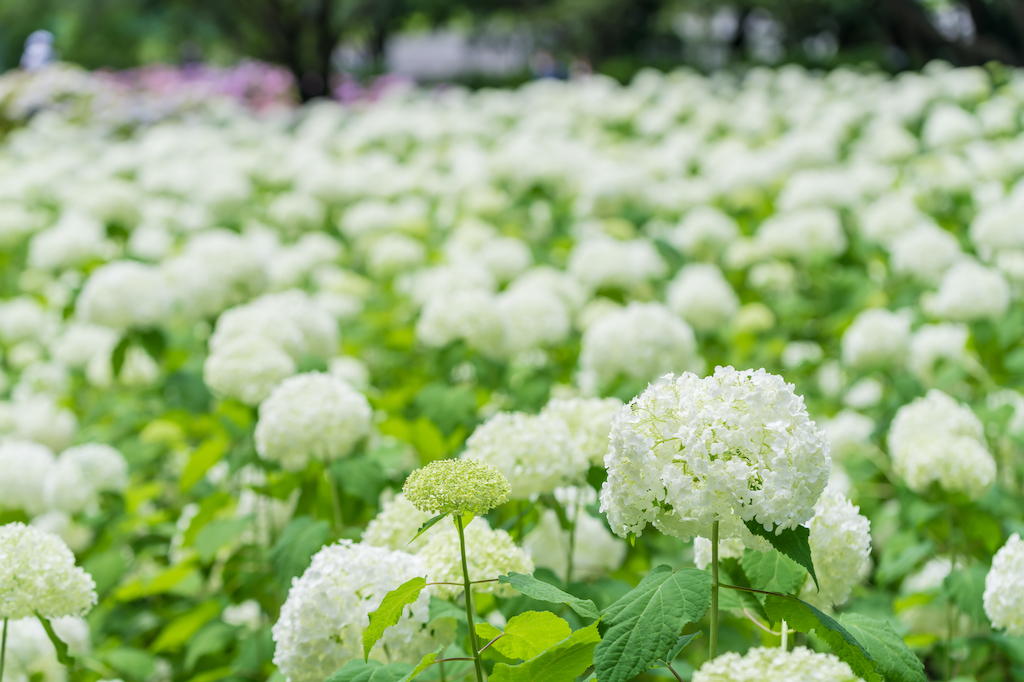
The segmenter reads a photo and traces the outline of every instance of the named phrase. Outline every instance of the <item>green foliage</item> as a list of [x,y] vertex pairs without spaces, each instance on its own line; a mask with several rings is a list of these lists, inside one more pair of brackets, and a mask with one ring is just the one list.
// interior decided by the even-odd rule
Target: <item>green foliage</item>
[[602,640],[595,650],[594,663],[599,678],[608,682],[625,682],[653,666],[676,648],[683,627],[700,619],[709,608],[711,597],[711,577],[704,571],[688,568],[673,572],[670,567],[663,565],[652,569],[636,588],[602,612]]
[[598,623],[594,623],[571,634],[572,635],[547,649],[538,655],[515,666],[499,663],[495,665],[494,672],[489,678],[490,682],[572,682],[589,667],[595,656],[595,648],[601,640],[598,630]]
[[882,682],[882,677],[877,670],[877,663],[869,652],[850,632],[834,619],[813,606],[793,597],[778,595],[767,595],[764,602],[764,608],[772,624],[785,620],[789,628],[806,633],[813,632],[830,646],[833,653],[850,666],[854,673],[867,682]]
[[541,611],[527,611],[509,619],[503,631],[487,623],[478,623],[474,626],[482,644],[494,640],[491,648],[507,658],[524,660],[534,658],[553,645],[567,638],[573,633],[568,623],[551,612]]
[[330,525],[327,521],[314,519],[308,516],[298,516],[289,523],[270,552],[270,557],[279,585],[288,586],[292,578],[301,575],[309,565],[311,557],[323,546],[330,533]]
[[653,666],[651,667],[669,667],[674,660],[678,657],[682,650],[696,639],[702,636],[703,631],[699,631],[686,635],[680,636],[675,646]]
[[807,570],[817,586],[817,579],[813,565],[809,541],[809,529],[801,526],[791,529],[786,529],[778,533],[774,531],[766,531],[762,525],[752,520],[744,523],[751,532],[768,540],[774,548]]
[[506,576],[499,576],[499,583],[508,584],[521,593],[525,595],[544,602],[565,604],[582,617],[596,619],[602,616],[593,601],[578,598],[548,583],[541,581],[534,577],[513,572]]
[[799,564],[776,550],[762,552],[747,549],[744,553],[742,565],[742,569],[749,581],[751,587],[761,590],[791,594],[797,591],[802,585],[808,573]]
[[988,624],[988,618],[985,612],[983,598],[985,587],[985,579],[990,567],[979,565],[955,570],[944,579],[943,587],[947,596],[955,604],[958,609],[980,623]]
[[426,578],[416,577],[387,593],[377,609],[369,614],[369,624],[363,635],[363,642],[364,660],[368,660],[370,651],[383,635],[387,627],[397,624],[406,606],[415,602],[426,585]]
[[404,679],[412,679],[407,677],[413,669],[411,665],[400,663],[393,663],[384,665],[377,661],[371,661],[367,662],[355,660],[348,663],[328,678],[325,682],[398,682]]
[[857,639],[875,660],[878,670],[888,682],[925,682],[926,678],[923,664],[907,646],[903,640],[892,628],[888,622],[874,619],[862,614],[852,612],[843,614],[840,618],[841,622]]

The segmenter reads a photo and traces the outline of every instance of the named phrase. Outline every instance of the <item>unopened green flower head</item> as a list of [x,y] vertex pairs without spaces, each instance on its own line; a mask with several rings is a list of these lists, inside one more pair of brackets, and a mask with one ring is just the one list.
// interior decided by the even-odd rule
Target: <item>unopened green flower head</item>
[[420,511],[437,514],[467,514],[481,515],[507,501],[511,488],[510,483],[500,471],[491,465],[479,460],[456,460],[446,459],[435,461],[411,473],[404,486],[405,495]]

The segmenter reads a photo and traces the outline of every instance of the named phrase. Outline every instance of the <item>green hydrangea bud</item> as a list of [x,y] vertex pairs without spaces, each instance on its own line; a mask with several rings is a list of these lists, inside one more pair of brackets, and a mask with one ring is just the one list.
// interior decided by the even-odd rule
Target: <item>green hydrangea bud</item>
[[500,471],[491,465],[479,460],[456,460],[446,459],[435,461],[411,473],[404,486],[405,497],[422,512],[437,514],[468,514],[481,515],[507,501],[511,488],[510,483]]

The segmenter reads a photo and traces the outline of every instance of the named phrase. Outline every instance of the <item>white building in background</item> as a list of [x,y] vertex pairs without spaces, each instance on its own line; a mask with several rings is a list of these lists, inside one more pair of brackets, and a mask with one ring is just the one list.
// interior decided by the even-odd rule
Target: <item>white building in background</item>
[[491,76],[504,76],[522,72],[528,68],[532,47],[528,35],[522,32],[497,36],[490,34],[477,38],[448,28],[432,32],[396,35],[389,40],[386,47],[385,60],[388,71],[411,78],[429,80],[441,80],[476,74]]

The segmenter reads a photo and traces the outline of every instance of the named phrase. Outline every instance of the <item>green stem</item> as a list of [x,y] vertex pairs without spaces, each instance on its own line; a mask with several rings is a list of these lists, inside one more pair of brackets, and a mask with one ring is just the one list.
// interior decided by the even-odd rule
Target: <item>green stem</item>
[[8,628],[8,623],[9,619],[5,617],[3,625],[2,640],[0,643],[0,682],[2,682],[6,655],[6,647]]
[[483,668],[474,626],[474,617],[472,599],[472,585],[470,580],[465,543],[463,521],[461,513],[453,516],[459,536],[465,594],[465,602],[470,642],[476,672],[477,682],[484,682]]
[[566,588],[570,585],[574,566],[574,555],[576,540],[576,532],[579,513],[580,515],[580,499],[583,497],[581,492],[576,499],[574,514],[570,520],[567,566],[566,574],[565,578]]
[[[946,647],[947,680],[952,680],[953,676],[953,664],[952,649],[956,626],[956,615],[955,608],[951,600],[950,600],[947,606],[947,623],[948,629]],[[954,508],[952,504],[948,505],[949,540],[950,562],[951,562],[950,573],[955,570],[956,558],[955,530],[954,517]]]
[[339,494],[337,482],[329,465],[325,471],[325,476],[330,489],[331,495],[335,526],[338,533],[342,532],[344,527],[341,506],[341,502]]
[[719,615],[718,611],[719,601],[719,521],[713,521],[711,537],[712,553],[711,565],[712,569],[712,576],[710,618],[710,652],[709,661],[717,656],[718,640],[718,625]]

